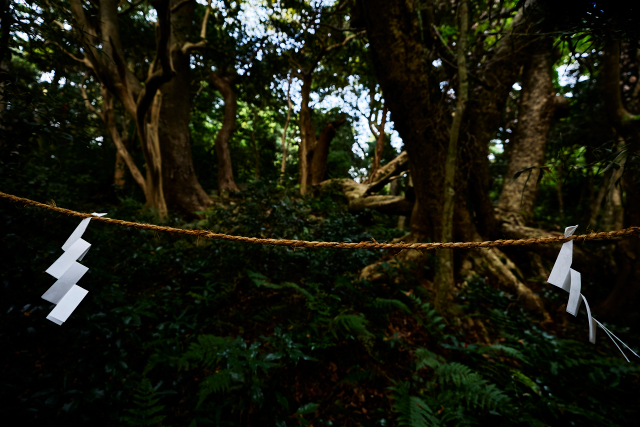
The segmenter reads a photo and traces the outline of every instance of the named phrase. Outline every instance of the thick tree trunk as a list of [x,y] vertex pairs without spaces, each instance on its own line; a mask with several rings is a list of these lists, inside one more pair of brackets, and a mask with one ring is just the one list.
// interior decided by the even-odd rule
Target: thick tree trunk
[[[162,108],[160,113],[159,134],[162,157],[164,193],[168,206],[188,214],[192,214],[197,211],[202,211],[212,204],[212,200],[205,192],[201,186],[196,175],[192,159],[190,139],[191,97],[190,55],[183,53],[181,49],[172,49],[172,62],[176,75],[172,80],[162,86],[163,98]],[[187,32],[191,28],[193,19],[193,5],[182,6],[171,18],[172,29],[170,45],[174,46],[184,44],[187,39]]]
[[[498,206],[502,211],[520,215],[525,219],[531,217],[539,187],[538,178],[542,172],[539,168],[543,166],[547,139],[555,108],[555,92],[552,79],[552,73],[551,44],[540,44],[540,50],[530,57],[524,68],[521,97],[518,109],[518,124],[509,152],[510,157]],[[530,167],[537,168],[521,174],[516,180],[512,179],[516,173]]]
[[386,137],[385,128],[387,119],[388,111],[386,103],[383,108],[382,114],[382,118],[377,137],[375,150],[369,178],[368,182],[374,182],[378,178],[377,175],[381,165],[381,161],[384,149],[385,135]]
[[[442,233],[439,240],[444,243],[452,240],[453,236],[454,207],[456,190],[455,186],[458,152],[458,140],[468,97],[468,85],[466,60],[467,46],[467,33],[469,22],[468,0],[460,0],[457,13],[459,18],[459,38],[457,44],[458,85],[456,93],[457,99],[453,122],[450,129],[450,135],[445,164],[444,190],[442,196],[443,204]],[[434,281],[436,292],[435,309],[442,313],[447,312],[453,295],[454,281],[453,251],[449,249],[441,249],[436,251],[437,262],[436,275]]]
[[372,61],[394,124],[401,136],[408,152],[410,171],[416,195],[411,224],[412,231],[418,241],[441,236],[442,203],[441,198],[443,185],[444,155],[448,142],[450,116],[441,104],[438,83],[430,78],[430,63],[425,56],[425,50],[421,42],[421,31],[415,2],[375,0],[359,1],[359,11],[370,42]]
[[[484,81],[472,90],[468,105],[469,126],[467,130],[470,136],[467,150],[462,153],[461,164],[468,164],[469,169],[464,176],[473,176],[469,183],[467,196],[473,211],[473,221],[483,238],[488,239],[498,238],[499,225],[496,219],[494,206],[490,196],[490,177],[488,157],[489,142],[493,139],[502,119],[504,109],[513,85],[517,82],[523,67],[532,53],[538,50],[538,44],[545,42],[541,38],[533,35],[537,29],[531,24],[537,20],[535,16],[531,17],[520,10],[514,20],[509,33],[503,36],[497,45],[492,57],[478,73]],[[530,13],[534,12],[527,2],[524,8]]]
[[311,72],[303,74],[303,82],[301,90],[302,101],[299,116],[299,123],[301,140],[299,150],[299,159],[300,191],[302,195],[308,191],[307,187],[311,184],[309,179],[310,175],[310,162],[316,142],[316,133],[311,121],[311,109],[309,105],[312,77]]
[[[109,91],[102,85],[101,90],[103,100],[101,116],[112,140],[116,146],[117,154],[128,169],[137,185],[141,188],[145,195],[147,194],[146,183],[145,179],[135,163],[129,152],[125,141],[121,136],[117,129],[117,125],[114,107],[113,99]],[[88,98],[85,97],[85,101],[90,105]],[[116,176],[119,171],[116,168]],[[119,165],[116,162],[116,167]]]
[[287,131],[289,124],[290,119],[293,105],[292,104],[290,96],[291,84],[291,74],[289,77],[287,91],[287,114],[283,130],[282,139],[282,152],[281,175],[281,179],[283,178],[286,168],[286,161],[288,154],[288,141],[286,137]]
[[[606,110],[612,124],[624,139],[629,151],[627,155],[629,160],[637,155],[640,142],[640,120],[625,108],[622,99],[620,87],[620,46],[619,41],[609,40],[605,45],[603,58],[601,62],[603,82],[602,91]],[[615,259],[618,270],[614,287],[606,300],[601,304],[600,308],[605,316],[610,317],[622,312],[623,307],[631,305],[636,299],[640,291],[640,239],[634,238],[624,240],[616,245]],[[625,193],[624,220],[624,227],[634,226],[640,224],[640,187],[638,183],[640,179],[640,166],[637,161],[626,160],[622,185]]]
[[311,156],[308,182],[312,185],[318,185],[323,181],[325,176],[328,157],[330,149],[330,145],[336,134],[338,129],[347,121],[344,117],[331,122],[325,125],[317,139]]
[[[357,12],[367,30],[373,64],[396,128],[404,142],[409,156],[410,172],[416,199],[411,220],[411,240],[424,241],[428,238],[437,239],[442,235],[445,156],[449,143],[451,116],[432,67],[432,57],[425,52],[418,20],[417,2],[369,0],[358,2]],[[502,37],[491,56],[480,69],[476,68],[474,76],[481,81],[471,92],[467,106],[468,118],[460,129],[459,167],[455,177],[455,203],[452,240],[473,240],[476,232],[487,238],[496,234],[498,224],[489,192],[488,142],[495,136],[510,91],[519,76],[521,67],[527,57],[527,48],[537,41],[521,34],[532,31],[521,11],[514,21],[513,32]],[[396,259],[408,259],[413,257],[412,250],[397,254]],[[423,26],[429,27],[431,22],[423,22]]]
[[321,131],[319,136],[316,135],[316,130],[312,123],[311,118],[312,109],[309,105],[312,79],[312,74],[309,72],[303,75],[303,83],[301,91],[302,98],[299,123],[301,136],[301,141],[299,151],[300,188],[301,194],[307,193],[309,185],[319,185],[324,179],[330,145],[338,129],[346,122],[346,118],[342,117],[326,124]]
[[146,164],[145,193],[149,206],[156,210],[160,218],[166,218],[168,211],[164,194],[162,167],[162,159],[159,135],[159,121],[162,104],[162,92],[157,90],[152,103],[147,114],[147,119],[143,122],[144,130],[143,138],[147,141],[143,146],[143,150]]
[[237,115],[237,98],[233,86],[233,80],[231,77],[223,76],[217,73],[210,74],[210,81],[223,97],[224,103],[224,117],[222,127],[216,136],[215,143],[215,149],[218,165],[218,187],[220,194],[231,192],[240,192],[239,188],[235,184],[229,148],[229,142],[235,130]]
[[69,6],[75,21],[73,26],[82,46],[83,58],[76,58],[94,72],[103,87],[119,98],[128,114],[135,119],[137,136],[140,140],[146,164],[146,176],[144,186],[147,205],[156,210],[161,218],[167,217],[167,209],[162,186],[162,163],[158,134],[160,106],[162,105],[162,95],[158,89],[173,77],[174,73],[169,56],[169,43],[171,35],[171,29],[169,0],[157,0],[153,5],[157,14],[156,31],[156,55],[147,74],[147,78],[143,82],[129,69],[121,42],[118,24],[118,0],[103,0],[98,5],[99,28],[94,27],[93,19],[87,19],[82,0],[71,0]]

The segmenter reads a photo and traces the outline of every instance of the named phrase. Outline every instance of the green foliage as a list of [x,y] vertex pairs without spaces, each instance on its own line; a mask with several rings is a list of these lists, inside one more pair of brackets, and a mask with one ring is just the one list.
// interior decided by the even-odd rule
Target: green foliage
[[[43,271],[61,254],[60,247],[78,221],[1,201],[0,207],[4,258],[0,258],[3,358],[1,400],[24,424],[77,425],[361,425],[366,426],[547,425],[624,426],[638,418],[638,407],[627,402],[639,392],[640,368],[621,359],[615,347],[603,339],[594,347],[586,341],[583,320],[546,325],[520,308],[517,297],[476,276],[457,295],[456,317],[444,319],[433,308],[429,286],[433,257],[425,265],[383,263],[386,280],[371,282],[359,279],[360,270],[388,254],[382,251],[308,250],[208,240],[93,224],[83,237],[94,245],[83,263],[91,268],[80,284],[91,292],[62,328],[45,320],[51,306],[39,297],[53,282]],[[284,179],[279,178],[280,140],[287,108],[280,84],[290,71],[289,55],[304,63],[323,48],[308,25],[318,22],[317,31],[342,43],[351,31],[335,31],[350,26],[350,2],[314,7],[310,2],[265,2],[259,6],[274,12],[272,27],[287,35],[287,46],[268,46],[248,31],[244,2],[214,2],[206,32],[210,48],[193,55],[191,138],[196,173],[207,193],[217,188],[214,142],[223,120],[222,97],[202,80],[211,70],[243,70],[237,84],[238,120],[230,148],[237,182],[251,182],[240,194],[215,199],[215,204],[194,220],[171,212],[167,225],[239,235],[324,241],[388,241],[403,236],[394,217],[373,212],[351,215],[343,194],[332,186],[302,198],[297,187],[297,117],[291,117],[288,136],[291,150]],[[154,223],[154,214],[142,206],[143,194],[129,177],[124,189],[113,188],[114,148],[101,122],[84,105],[79,87],[85,76],[75,72],[80,65],[54,46],[73,47],[72,32],[58,32],[70,18],[51,7],[55,2],[12,2],[26,22],[41,22],[32,28],[22,23],[11,31],[39,31],[11,37],[10,79],[4,79],[0,153],[0,190],[82,211],[106,211],[113,218]],[[534,223],[545,228],[583,221],[592,190],[628,158],[630,144],[619,150],[598,91],[597,55],[584,51],[578,72],[589,79],[555,91],[572,96],[570,114],[553,125]],[[364,94],[380,93],[363,39],[357,39],[322,60],[314,77],[314,124],[319,128],[342,112],[322,106],[322,100],[338,92],[347,99],[349,86],[358,86]],[[134,12],[121,14],[126,47],[132,69],[144,70],[154,48],[154,27],[149,2],[142,2]],[[365,148],[365,160],[353,155],[354,123],[340,127],[329,154],[327,176],[340,178],[369,165],[374,140]],[[517,115],[518,92],[513,91],[492,151],[491,176],[496,197],[505,177],[508,148]],[[475,15],[492,11],[474,30],[487,36],[479,46],[492,47],[509,17],[491,22],[491,16],[516,2],[472,4]],[[455,40],[455,3],[444,3],[434,11],[447,51]],[[629,344],[638,340],[633,313],[611,328]],[[557,292],[551,288],[535,288],[554,312],[562,312]],[[582,289],[597,301],[608,289],[586,279]],[[99,82],[90,75],[85,83],[89,94],[99,101]],[[205,8],[189,1],[180,7],[194,7],[194,22],[201,22]],[[487,333],[466,329],[468,319],[482,321]],[[564,220],[557,217],[559,188],[566,208]],[[442,66],[434,68],[434,78],[447,85]],[[135,140],[131,149],[138,165],[144,160]],[[43,71],[55,73],[53,84],[40,80]],[[395,156],[388,143],[383,154],[383,164]],[[266,60],[253,62],[256,44]],[[186,36],[193,41],[200,40],[196,28]],[[382,98],[371,100],[375,110],[382,106]]]
[[363,314],[340,314],[333,319],[334,333],[337,337],[337,332],[341,332],[359,340],[368,347],[372,346],[374,335],[366,329],[369,322],[368,322]]
[[401,383],[394,387],[389,387],[390,390],[394,391],[393,400],[394,398],[393,409],[397,416],[399,426],[416,427],[427,427],[440,425],[438,419],[433,416],[432,410],[427,403],[418,397],[410,395],[409,387],[407,383]]
[[139,386],[134,392],[133,401],[135,408],[126,410],[129,415],[123,416],[120,421],[126,423],[123,425],[134,427],[143,427],[158,425],[167,416],[159,414],[165,407],[162,405],[158,405],[159,399],[156,395],[156,388],[154,388],[148,378],[143,378]]

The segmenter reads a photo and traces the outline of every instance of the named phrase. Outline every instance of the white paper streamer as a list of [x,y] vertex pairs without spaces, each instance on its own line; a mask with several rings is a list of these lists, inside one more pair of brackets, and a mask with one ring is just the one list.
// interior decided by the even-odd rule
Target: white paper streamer
[[566,311],[572,315],[577,316],[578,311],[580,307],[581,298],[581,278],[580,273],[570,268],[570,274],[566,277],[570,278],[570,291],[569,299],[567,305]]
[[[92,245],[81,238],[88,226],[91,218],[85,218],[76,228],[62,247],[64,253],[45,271],[49,274],[58,279],[42,296],[42,298],[57,305],[46,318],[59,325],[65,322],[77,307],[89,291],[75,285],[89,269],[76,261],[83,259]],[[103,216],[107,213],[92,213],[97,216]]]
[[[570,290],[566,286],[567,277],[572,263],[573,249],[573,241],[570,241],[563,244],[560,252],[549,277],[548,282],[563,289],[568,292]],[[576,226],[566,227],[564,234],[566,238],[570,237],[578,227],[576,224]]]
[[596,325],[594,317],[593,319],[591,313],[590,308],[586,299],[582,294],[581,296],[583,301],[584,301],[587,312],[589,328],[589,341],[593,344],[595,344],[596,340]]
[[78,239],[72,244],[70,248],[59,257],[45,272],[58,279],[69,269],[74,262],[75,262],[88,251],[91,245],[82,239]]
[[73,285],[70,290],[66,293],[62,299],[50,313],[46,318],[59,325],[65,322],[86,295],[88,291],[76,285]]
[[[637,354],[592,316],[590,308],[586,298],[581,293],[581,274],[571,268],[573,252],[573,241],[564,243],[557,258],[548,280],[548,283],[552,284],[570,293],[566,311],[572,315],[577,316],[582,301],[584,301],[587,313],[589,328],[589,341],[595,345],[596,339],[596,332],[597,326],[600,326],[614,343],[629,363],[629,360],[615,340],[617,340],[635,355],[640,358]],[[565,237],[570,237],[574,232],[578,225],[565,228]]]
[[87,267],[76,262],[74,262],[67,271],[42,295],[42,298],[54,304],[58,304],[65,294],[70,290],[72,286],[76,284],[88,270]]

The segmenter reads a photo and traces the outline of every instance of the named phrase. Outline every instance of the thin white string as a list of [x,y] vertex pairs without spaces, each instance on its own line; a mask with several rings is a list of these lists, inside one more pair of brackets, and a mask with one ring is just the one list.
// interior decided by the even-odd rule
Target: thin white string
[[594,320],[606,331],[607,331],[621,343],[637,357],[640,358],[640,356],[627,345],[625,343],[606,328],[598,321],[595,318]]
[[607,328],[606,328],[599,322],[594,318],[594,320],[604,331],[606,333],[622,354],[624,356],[628,363],[630,363],[630,361],[614,339],[611,335]]

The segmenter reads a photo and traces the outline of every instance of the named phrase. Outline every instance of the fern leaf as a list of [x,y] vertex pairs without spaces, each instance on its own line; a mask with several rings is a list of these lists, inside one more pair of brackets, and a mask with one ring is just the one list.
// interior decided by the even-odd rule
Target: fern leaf
[[431,409],[423,400],[418,397],[409,395],[409,386],[406,382],[394,387],[389,388],[395,392],[393,396],[394,401],[393,405],[393,409],[397,416],[399,426],[416,427],[427,427],[439,425],[438,419],[434,417]]
[[342,314],[335,317],[333,323],[338,326],[338,329],[351,335],[363,342],[366,346],[370,346],[375,336],[367,330],[368,321],[366,319],[362,314],[357,315],[353,314]]
[[211,394],[220,392],[228,390],[231,386],[232,376],[228,370],[222,370],[224,371],[217,372],[205,378],[201,384],[200,388],[199,397],[199,401],[197,406],[199,407],[206,398]]
[[376,298],[373,304],[377,309],[385,311],[390,312],[394,310],[399,309],[409,314],[413,314],[412,313],[408,306],[402,302],[396,299],[392,299]]

